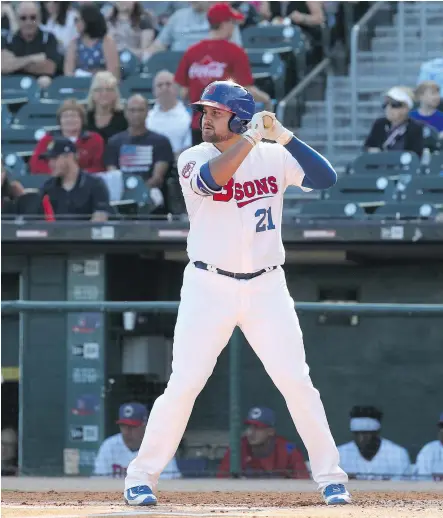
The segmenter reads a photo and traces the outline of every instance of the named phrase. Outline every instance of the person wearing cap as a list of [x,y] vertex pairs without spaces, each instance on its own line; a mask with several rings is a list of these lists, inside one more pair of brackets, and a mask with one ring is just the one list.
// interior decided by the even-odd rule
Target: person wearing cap
[[417,479],[422,480],[428,480],[443,481],[443,413],[441,413],[437,424],[438,430],[437,439],[426,444],[418,453],[415,466],[415,474]]
[[396,86],[386,92],[383,107],[385,113],[385,117],[380,118],[375,121],[369,134],[364,144],[364,149],[370,152],[387,151],[407,151],[414,152],[421,157],[424,148],[423,131],[423,125],[409,117],[409,113],[414,104],[413,93],[406,88]]
[[[181,98],[193,103],[199,100],[204,89],[213,81],[231,79],[249,90],[256,101],[265,103],[265,109],[272,111],[271,99],[268,94],[262,91],[255,86],[248,57],[245,51],[230,40],[237,23],[244,21],[244,15],[234,9],[227,3],[214,3],[209,9],[207,13],[208,20],[211,28],[209,37],[192,46],[184,53],[176,71],[175,80],[181,87]],[[193,146],[202,142],[200,123],[200,116],[195,112],[192,121],[192,134]]]
[[383,414],[380,410],[372,406],[354,406],[350,413],[350,430],[354,436],[354,440],[338,447],[340,458],[340,465],[348,474],[349,478],[364,480],[402,480],[411,476],[411,467],[409,455],[406,449],[385,438],[381,437],[380,433]]
[[40,190],[43,210],[46,218],[51,220],[56,219],[58,215],[65,215],[100,222],[106,221],[111,210],[109,202],[109,192],[103,180],[96,175],[90,175],[79,168],[77,147],[69,138],[59,137],[49,142],[46,152],[39,157],[48,161],[53,177],[46,181]]
[[[118,419],[116,422],[120,428],[120,433],[113,435],[105,440],[100,447],[96,457],[93,476],[104,476],[120,478],[125,476],[128,465],[136,456],[142,442],[146,425],[148,418],[148,413],[147,408],[143,404],[136,402],[131,402],[120,405]],[[177,466],[175,458],[173,458],[161,475],[160,479],[167,479],[180,478],[181,474]]]
[[[277,435],[275,427],[276,421],[274,410],[264,407],[254,407],[249,410],[245,423],[247,427],[241,441],[241,476],[255,478],[261,477],[266,478],[272,477],[279,478],[310,479],[309,474],[301,453],[294,444]],[[230,449],[228,448],[218,470],[217,478],[226,478],[230,476]]]
[[50,174],[50,168],[48,162],[40,157],[47,149],[49,144],[57,137],[64,137],[70,139],[75,143],[79,159],[79,164],[82,170],[89,173],[94,173],[101,172],[105,170],[103,159],[105,146],[103,138],[96,132],[86,130],[87,118],[85,109],[76,99],[66,99],[57,111],[57,123],[60,127],[60,131],[50,132],[46,133],[39,141],[30,160],[29,164],[31,173],[36,174]]
[[[207,18],[207,12],[211,2],[201,1],[191,1],[189,7],[180,8],[172,14],[158,36],[145,53],[145,59],[149,59],[153,54],[167,50],[184,52],[191,46],[208,37],[210,27]],[[240,30],[236,27],[231,40],[238,45],[242,45]]]

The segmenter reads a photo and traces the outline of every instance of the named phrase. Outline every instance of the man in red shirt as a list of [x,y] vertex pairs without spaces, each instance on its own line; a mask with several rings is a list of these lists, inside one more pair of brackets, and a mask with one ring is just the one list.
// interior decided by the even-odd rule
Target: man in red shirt
[[[207,13],[208,20],[211,28],[209,38],[189,47],[182,57],[175,75],[175,80],[181,87],[181,95],[183,99],[187,99],[192,103],[198,101],[204,88],[214,81],[230,79],[248,89],[256,101],[265,103],[265,110],[272,111],[272,103],[268,94],[255,87],[247,54],[242,48],[230,41],[235,27],[235,23],[244,20],[244,16],[226,3],[216,3],[210,7]],[[192,122],[192,128],[193,146],[202,142],[200,126],[200,114],[195,112]]]
[[[248,425],[245,433],[241,440],[241,476],[248,477],[310,479],[303,457],[297,447],[282,437],[276,435],[275,426],[275,414],[271,409],[263,407],[255,407],[250,409],[245,424]],[[230,476],[230,449],[228,449],[221,463],[217,474],[217,478],[225,478]]]

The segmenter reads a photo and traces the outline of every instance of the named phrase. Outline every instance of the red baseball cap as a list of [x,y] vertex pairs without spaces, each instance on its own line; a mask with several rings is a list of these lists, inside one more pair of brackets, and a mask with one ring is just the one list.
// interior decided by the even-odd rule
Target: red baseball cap
[[234,9],[227,3],[215,3],[208,9],[207,14],[208,21],[212,24],[215,25],[228,21],[234,20],[239,21],[243,21],[245,17],[238,11]]

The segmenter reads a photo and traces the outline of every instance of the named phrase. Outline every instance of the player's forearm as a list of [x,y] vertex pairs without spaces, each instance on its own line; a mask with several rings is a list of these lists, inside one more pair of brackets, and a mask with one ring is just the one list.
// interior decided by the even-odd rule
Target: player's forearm
[[305,143],[298,139],[295,136],[284,146],[298,162],[304,171],[305,175],[303,182],[303,186],[309,188],[323,190],[331,187],[337,182],[337,175],[334,169],[327,159],[320,154]]
[[[221,187],[227,184],[251,150],[254,147],[246,139],[242,138],[230,148],[217,157],[202,166],[201,175],[210,188],[214,188],[211,184],[211,177],[216,186]],[[208,170],[210,173],[210,178],[208,178]]]

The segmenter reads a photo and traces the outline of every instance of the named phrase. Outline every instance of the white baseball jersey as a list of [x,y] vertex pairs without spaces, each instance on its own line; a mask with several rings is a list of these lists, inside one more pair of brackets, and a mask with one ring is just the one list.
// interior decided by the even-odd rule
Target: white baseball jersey
[[435,440],[428,443],[421,449],[417,456],[415,472],[419,479],[424,480],[428,479],[429,480],[435,479],[436,480],[443,480],[443,445],[439,440]]
[[[178,160],[178,171],[190,222],[187,249],[191,262],[202,261],[210,265],[235,273],[248,273],[284,263],[285,255],[281,234],[281,226],[284,190],[290,185],[301,186],[305,173],[295,158],[282,145],[259,142],[246,157],[229,182],[219,191],[214,191],[207,186],[200,175],[200,167],[222,153],[212,144],[206,142],[182,152]],[[303,188],[306,192],[312,189]]]
[[396,444],[389,440],[382,438],[379,450],[375,456],[370,460],[365,459],[361,454],[356,443],[352,441],[338,447],[340,458],[340,467],[350,475],[356,475],[356,478],[362,480],[378,480],[385,479],[398,480],[411,475],[409,454],[406,449]]
[[[125,445],[121,432],[106,439],[101,445],[95,461],[94,475],[120,477],[124,477],[129,464],[137,455],[138,451],[132,451]],[[162,479],[169,479],[182,478],[174,457],[165,468],[160,477]]]

